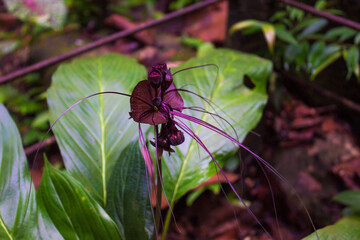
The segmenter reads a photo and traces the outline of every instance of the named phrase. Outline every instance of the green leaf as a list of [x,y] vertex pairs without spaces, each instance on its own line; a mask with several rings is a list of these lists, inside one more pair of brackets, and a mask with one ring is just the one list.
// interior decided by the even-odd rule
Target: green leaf
[[[210,100],[215,104],[213,109],[206,104],[199,98],[191,94],[182,94],[187,107],[192,106],[203,107],[207,110],[212,112],[216,111],[230,122],[236,131],[240,141],[243,140],[247,133],[256,126],[262,115],[262,111],[267,101],[266,87],[266,83],[271,73],[272,65],[270,61],[262,59],[253,55],[246,54],[230,50],[221,49],[211,51],[205,56],[191,59],[177,68],[178,69],[210,63],[216,64],[219,68],[219,73],[217,76],[217,68],[213,67],[207,67],[194,69],[182,72],[174,76],[174,81],[177,86],[186,86],[185,88],[194,92]],[[166,194],[172,206],[175,200],[179,198],[189,190],[197,186],[215,174],[214,164],[206,152],[201,150],[197,143],[186,136],[186,141],[180,146],[175,148],[175,153],[170,156],[164,153],[163,176]],[[235,153],[237,147],[228,140],[211,131],[197,125],[191,124],[193,130],[200,138],[219,162],[222,162]],[[231,127],[227,124],[218,119],[215,120],[211,117],[198,112],[190,111],[185,112],[217,126],[219,126],[216,121],[220,121],[222,129],[234,135]],[[252,89],[247,88],[242,81],[246,73],[256,86]]]
[[324,39],[329,40],[338,40],[338,41],[342,42],[354,36],[358,32],[354,30],[347,27],[337,27],[330,30],[325,34]]
[[311,79],[314,79],[318,74],[335,61],[340,57],[341,57],[341,50],[339,46],[337,45],[327,45],[326,47],[325,43],[321,42],[316,42],[312,45],[308,58],[308,69],[310,69],[311,73]]
[[276,21],[281,20],[284,18],[286,18],[287,13],[284,11],[276,11],[272,17],[270,19],[271,23],[272,22]]
[[268,46],[270,52],[273,53],[274,49],[275,39],[276,32],[274,27],[273,25],[268,23],[263,23],[261,27]]
[[299,34],[298,39],[301,40],[313,34],[318,32],[322,29],[327,25],[328,21],[324,19],[316,19],[316,21],[314,21],[308,26]]
[[271,24],[255,20],[246,20],[237,23],[232,26],[229,31],[229,34],[233,34],[234,32],[242,30],[250,27],[259,28],[262,30],[268,46],[270,52],[273,53],[274,46],[275,42],[275,29],[273,25]]
[[289,14],[289,18],[293,21],[301,21],[303,19],[305,12],[301,10],[293,7],[287,6],[286,8]]
[[108,190],[109,194],[107,201],[108,201],[106,209],[108,213],[117,224],[124,239],[141,239],[145,240],[151,238],[153,229],[153,219],[148,191],[150,182],[147,182],[145,168],[144,159],[140,150],[138,141],[133,141],[123,151],[118,159],[109,182]]
[[284,57],[285,63],[285,68],[288,69],[291,64],[295,64],[295,65],[297,69],[303,68],[303,67],[306,63],[309,52],[309,43],[306,41],[303,42],[297,45],[288,45],[286,48]]
[[345,217],[340,220],[334,224],[323,228],[318,230],[318,232],[317,230],[318,236],[314,233],[313,233],[302,240],[319,240],[317,239],[326,240],[336,240],[340,239],[353,240],[358,240],[360,237],[360,218],[358,217]]
[[327,6],[327,1],[325,0],[317,0],[314,7],[317,9],[321,10],[325,10],[326,4]]
[[261,22],[256,20],[243,20],[245,21],[241,21],[235,24],[230,28],[229,33],[231,35],[238,31],[245,29],[252,26],[255,27],[259,27],[260,29]]
[[0,200],[0,239],[24,239],[25,237],[28,239],[35,238],[37,230],[36,223],[36,217],[35,194],[30,176],[26,158],[21,141],[20,136],[15,124],[4,106],[0,103]]
[[311,78],[312,80],[315,79],[316,76],[327,67],[337,60],[341,55],[341,52],[336,52],[332,54],[327,58],[327,59],[322,62],[312,70]]
[[63,0],[25,0],[3,0],[9,12],[13,13],[15,15],[20,19],[24,21],[28,21],[33,22],[41,26],[46,27],[57,29],[61,28],[64,25],[67,12],[65,4]]
[[360,33],[356,34],[356,35],[354,39],[354,43],[355,45],[359,45],[360,43]]
[[309,66],[310,68],[314,68],[314,65],[316,65],[316,62],[319,58],[323,52],[326,46],[324,42],[315,42],[311,47],[308,56],[308,61],[310,65]]
[[198,197],[207,190],[209,190],[213,192],[213,193],[217,195],[220,192],[221,188],[220,183],[215,183],[217,184],[213,184],[197,189],[189,194],[188,195],[186,198],[186,204],[187,206],[191,206]]
[[348,190],[340,193],[335,196],[332,200],[338,202],[351,208],[355,210],[360,212],[360,204],[359,206],[360,200],[360,190],[356,191],[352,191]]
[[[129,97],[112,94],[105,94],[86,100],[75,107],[61,118],[53,129],[58,142],[65,165],[70,174],[78,180],[89,190],[91,195],[104,207],[108,196],[107,185],[114,166],[122,151],[131,140],[136,138],[138,133],[136,124],[129,119],[130,101]],[[104,91],[114,91],[130,93],[137,83],[145,78],[146,74],[145,68],[132,59],[121,55],[110,54],[98,57],[93,57],[74,61],[73,63],[60,66],[53,76],[52,84],[48,91],[48,102],[50,110],[50,121],[54,122],[66,109],[77,101],[92,94]]]
[[359,49],[355,46],[343,51],[343,54],[344,58],[346,61],[348,71],[347,75],[347,79],[350,79],[351,75],[354,73],[357,78],[359,78],[359,71],[358,67],[359,59]]
[[117,226],[102,208],[85,189],[83,185],[67,173],[55,169],[46,161],[44,172],[37,193],[37,199],[40,211],[42,212],[44,216],[52,221],[64,239],[121,239]]
[[278,38],[286,42],[294,45],[298,45],[298,43],[296,39],[294,37],[291,32],[287,30],[281,25],[277,24],[276,26],[275,24],[276,35]]

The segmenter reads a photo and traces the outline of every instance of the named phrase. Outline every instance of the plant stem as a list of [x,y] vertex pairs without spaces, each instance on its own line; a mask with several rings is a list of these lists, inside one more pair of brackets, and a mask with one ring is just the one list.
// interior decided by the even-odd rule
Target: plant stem
[[[153,235],[153,240],[157,240],[158,232],[159,234],[160,224],[161,211],[162,191],[162,183],[161,185],[162,173],[161,160],[163,152],[163,148],[157,146],[156,153],[157,151],[157,160],[156,164],[157,168],[157,189],[156,194],[157,192],[156,199],[155,217],[155,221]],[[156,136],[155,142],[156,140],[157,142],[158,132],[158,126],[155,126]]]
[[[165,240],[166,238],[167,233],[171,220],[171,211],[170,208],[167,212],[165,220],[165,222],[163,230],[162,240]],[[173,207],[172,205],[171,207]]]

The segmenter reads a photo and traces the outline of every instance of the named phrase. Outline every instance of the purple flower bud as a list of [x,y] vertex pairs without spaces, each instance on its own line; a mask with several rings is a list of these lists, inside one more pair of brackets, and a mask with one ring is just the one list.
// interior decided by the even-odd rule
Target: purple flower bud
[[161,64],[157,64],[152,67],[154,69],[159,71],[160,72],[166,73],[167,71],[167,65],[164,63],[159,63]]
[[170,136],[168,136],[168,139],[170,143],[170,145],[175,146],[179,145],[183,143],[185,139],[183,132],[182,132],[176,128],[175,127],[176,131],[172,132]]
[[163,90],[161,91],[164,91],[168,89],[172,83],[173,81],[173,77],[171,73],[170,68],[166,71],[165,78],[163,84]]
[[163,78],[163,77],[160,71],[153,69],[148,73],[148,80],[150,84],[153,88],[157,88],[161,85]]

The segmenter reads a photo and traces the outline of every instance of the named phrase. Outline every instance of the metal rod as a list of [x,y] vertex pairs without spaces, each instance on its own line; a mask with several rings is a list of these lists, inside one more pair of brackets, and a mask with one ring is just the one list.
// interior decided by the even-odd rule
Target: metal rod
[[1,77],[0,78],[0,85],[30,73],[66,60],[88,51],[114,41],[120,38],[125,37],[146,29],[159,25],[168,21],[190,13],[203,8],[219,2],[224,0],[206,0],[174,12],[170,13],[159,19],[152,20],[148,22],[141,24],[135,28],[122,31],[103,38],[88,44],[82,47],[73,50],[66,53],[37,63],[27,67],[21,69]]
[[310,6],[296,1],[290,0],[277,0],[279,1],[305,11],[314,15],[321,16],[319,17],[325,18],[333,22],[349,27],[358,31],[360,31],[360,23],[351,20],[338,16],[322,11]]

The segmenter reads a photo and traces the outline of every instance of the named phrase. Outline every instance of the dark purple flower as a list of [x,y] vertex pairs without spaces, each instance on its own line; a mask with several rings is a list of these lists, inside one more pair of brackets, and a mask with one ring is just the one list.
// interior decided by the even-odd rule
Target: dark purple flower
[[[135,122],[142,123],[146,123],[152,125],[157,125],[169,122],[171,119],[169,112],[174,110],[181,112],[183,109],[184,103],[173,82],[170,70],[167,69],[166,64],[160,64],[162,65],[157,65],[148,73],[149,79],[138,83],[131,94],[130,103],[131,110],[129,114],[133,118]],[[154,80],[149,77],[154,74],[157,76],[161,76],[161,80],[159,85],[152,82]]]

